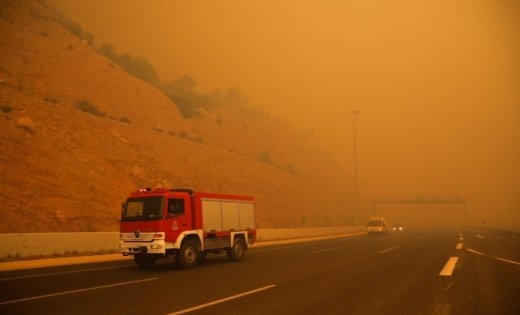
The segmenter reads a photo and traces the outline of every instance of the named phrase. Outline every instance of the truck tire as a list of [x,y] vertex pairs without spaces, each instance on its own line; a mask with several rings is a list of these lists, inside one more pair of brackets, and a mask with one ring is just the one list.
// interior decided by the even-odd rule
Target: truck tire
[[194,240],[186,240],[182,245],[176,255],[175,260],[178,266],[184,269],[187,269],[195,267],[197,265],[199,256],[200,255],[199,250],[198,242]]
[[246,249],[246,245],[243,239],[241,238],[236,238],[233,243],[232,247],[226,250],[227,254],[229,260],[233,262],[242,260],[244,256]]
[[150,269],[155,263],[156,259],[157,258],[151,255],[134,255],[134,262],[142,269]]

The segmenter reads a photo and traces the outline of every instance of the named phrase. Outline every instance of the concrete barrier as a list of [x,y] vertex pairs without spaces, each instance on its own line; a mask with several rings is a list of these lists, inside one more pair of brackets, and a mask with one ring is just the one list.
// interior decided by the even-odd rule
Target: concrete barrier
[[[8,234],[0,234],[0,260],[13,260],[31,258],[54,257],[66,256],[114,253],[118,251],[119,239],[119,232],[71,232],[69,233],[30,233]],[[364,231],[364,227],[340,227],[306,228],[268,229],[257,229],[257,242],[264,242],[293,239],[336,235],[360,232]]]
[[69,233],[30,233],[8,234],[0,234],[0,260],[13,259],[46,257],[53,256],[75,255],[86,254],[97,254],[114,252],[118,249],[119,239],[119,232],[71,232]]
[[276,241],[283,240],[300,238],[315,237],[335,235],[346,234],[366,231],[366,228],[363,226],[344,226],[340,227],[334,227],[312,228],[294,228],[272,229],[257,229],[257,242],[263,242]]

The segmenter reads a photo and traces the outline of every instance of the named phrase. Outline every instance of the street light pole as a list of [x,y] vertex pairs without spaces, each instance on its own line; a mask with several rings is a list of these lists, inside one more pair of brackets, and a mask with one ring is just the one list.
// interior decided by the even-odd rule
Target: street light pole
[[356,119],[360,112],[359,110],[351,110],[350,112],[353,116],[353,158],[354,156],[353,162],[353,166],[354,172],[353,170],[354,178],[354,225],[357,225],[357,189],[358,191],[357,182],[357,145],[356,124]]

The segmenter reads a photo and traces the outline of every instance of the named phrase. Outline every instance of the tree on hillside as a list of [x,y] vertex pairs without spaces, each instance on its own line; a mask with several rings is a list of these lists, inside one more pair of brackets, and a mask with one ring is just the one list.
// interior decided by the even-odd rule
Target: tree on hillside
[[98,50],[98,52],[106,57],[111,60],[115,61],[117,57],[117,54],[115,49],[114,46],[111,45],[107,43],[104,43]]
[[249,104],[249,100],[240,90],[235,87],[229,87],[226,92],[224,101],[229,104],[237,107],[244,108],[248,106]]
[[74,21],[68,18],[64,13],[54,10],[52,17],[54,21],[61,25],[72,34],[76,36],[82,40],[86,40],[90,46],[94,46],[94,37],[91,33],[84,31],[80,25]]
[[147,82],[156,87],[161,87],[161,81],[154,67],[150,64],[146,58],[140,56],[134,57],[126,53],[121,55],[117,58],[116,62],[123,67],[126,71],[135,76],[146,82]]
[[161,81],[157,72],[153,65],[149,63],[147,59],[140,56],[134,57],[127,53],[118,54],[113,46],[105,42],[98,50],[98,52],[116,63],[127,72],[132,75],[158,88],[162,87],[161,86]]
[[[240,90],[235,87],[230,87],[224,92],[221,90],[216,90],[210,95],[203,93],[197,93],[195,89],[196,85],[194,78],[188,75],[184,75],[175,80],[168,82],[162,82],[154,66],[148,62],[146,58],[140,56],[134,57],[127,53],[118,54],[115,48],[110,44],[104,43],[96,50],[102,55],[113,61],[128,73],[146,82],[159,89],[173,101],[175,102],[184,117],[194,117],[198,108],[203,108],[208,110],[219,105],[229,105],[237,107],[249,112],[256,114],[262,113],[262,110],[253,109],[249,107],[249,99]],[[70,19],[64,14],[56,10],[53,13],[53,19],[64,27],[70,32],[83,40],[87,40],[89,45],[93,46],[94,38],[92,34],[85,32],[79,24]]]
[[188,75],[184,75],[169,83],[165,83],[164,85],[169,87],[174,91],[178,91],[176,92],[183,91],[189,91],[194,92],[196,85],[194,78]]
[[260,106],[251,106],[249,98],[241,91],[235,87],[229,87],[224,94],[221,90],[217,90],[212,94],[211,99],[217,104],[222,105],[220,104],[230,105],[238,108],[249,115],[267,117],[271,116],[264,108]]
[[162,86],[162,91],[171,99],[176,103],[184,117],[194,117],[197,108],[203,108],[208,109],[215,105],[207,94],[200,94],[195,91],[196,83],[192,77],[188,75],[183,75],[177,79],[169,82],[165,82]]

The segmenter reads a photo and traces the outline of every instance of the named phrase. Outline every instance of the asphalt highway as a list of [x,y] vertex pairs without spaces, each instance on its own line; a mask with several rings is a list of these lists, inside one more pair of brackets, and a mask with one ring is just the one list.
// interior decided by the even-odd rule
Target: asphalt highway
[[163,261],[150,270],[139,270],[131,259],[0,272],[0,314],[245,314],[520,314],[520,240],[517,234],[483,229],[451,228],[440,230],[413,230],[391,233],[385,237],[357,236],[251,248],[242,262],[230,263],[225,255],[210,256],[196,268],[188,270],[177,269],[171,261]]

